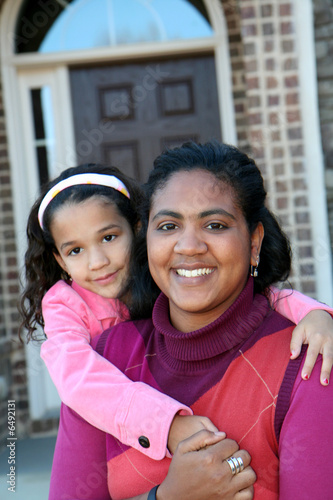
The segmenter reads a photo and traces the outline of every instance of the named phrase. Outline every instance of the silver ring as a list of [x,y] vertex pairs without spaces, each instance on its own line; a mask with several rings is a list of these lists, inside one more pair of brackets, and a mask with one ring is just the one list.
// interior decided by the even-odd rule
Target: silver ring
[[230,458],[226,460],[230,468],[233,475],[235,475],[239,473],[244,470],[244,465],[243,461],[241,457],[230,457]]
[[233,475],[234,475],[238,472],[236,472],[236,468],[232,459],[227,459],[226,461],[228,464],[230,468]]
[[244,470],[244,463],[241,457],[238,457],[237,460],[240,468],[240,472]]

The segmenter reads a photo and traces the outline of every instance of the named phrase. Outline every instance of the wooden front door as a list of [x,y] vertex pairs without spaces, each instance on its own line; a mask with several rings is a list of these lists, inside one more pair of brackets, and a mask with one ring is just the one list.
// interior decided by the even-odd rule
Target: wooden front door
[[214,60],[213,56],[202,56],[184,59],[142,62],[138,63],[97,67],[72,68],[70,72],[72,99],[74,110],[76,149],[78,163],[97,162],[112,164],[140,181],[145,181],[153,165],[153,160],[164,148],[177,146],[190,139],[200,142],[204,142],[212,138],[221,139],[220,122]]

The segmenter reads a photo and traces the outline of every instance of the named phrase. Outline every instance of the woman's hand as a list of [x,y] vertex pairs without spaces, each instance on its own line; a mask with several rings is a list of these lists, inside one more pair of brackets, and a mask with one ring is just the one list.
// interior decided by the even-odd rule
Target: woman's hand
[[207,430],[213,432],[213,433],[218,431],[217,427],[214,425],[208,417],[193,415],[181,415],[177,414],[174,418],[170,427],[168,438],[168,447],[169,451],[173,454],[177,447],[180,442],[202,430]]
[[[166,479],[162,482],[157,491],[157,500],[167,500],[179,498],[183,500],[251,500],[253,496],[253,485],[256,479],[255,473],[249,465],[252,457],[244,450],[239,450],[238,444],[234,441],[226,438],[224,433],[214,433],[204,430],[181,442],[175,451]],[[241,457],[245,467],[243,471],[235,475],[232,474],[230,467],[225,460],[232,456]]]
[[306,315],[298,324],[294,329],[290,345],[291,353],[291,359],[295,359],[299,354],[301,350],[302,344],[309,344],[304,365],[302,371],[302,379],[307,380],[310,376],[319,353],[322,354],[323,358],[320,380],[322,385],[328,385],[330,378],[331,371],[333,363],[333,320],[328,312],[321,310],[313,310]]

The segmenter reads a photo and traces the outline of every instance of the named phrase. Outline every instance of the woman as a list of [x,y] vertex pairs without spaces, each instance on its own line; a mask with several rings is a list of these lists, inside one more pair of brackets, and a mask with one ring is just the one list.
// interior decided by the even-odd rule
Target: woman
[[[322,388],[316,375],[307,382],[301,380],[302,357],[295,361],[289,360],[289,345],[293,324],[270,308],[266,296],[269,286],[288,277],[291,261],[289,243],[275,219],[265,206],[266,195],[260,173],[253,161],[234,147],[212,143],[201,146],[189,143],[178,149],[165,152],[157,159],[147,184],[147,204],[143,216],[143,233],[147,233],[149,271],[162,293],[156,301],[152,319],[124,323],[102,334],[96,349],[134,381],[143,381],[191,407],[195,413],[206,415],[233,440],[250,453],[257,478],[254,487],[254,498],[265,500],[299,498],[328,500],[333,490],[333,481],[330,469],[330,444],[333,439],[331,420],[333,408],[332,387]],[[133,449],[124,446],[110,435],[104,435],[79,419],[73,412],[64,407],[55,457],[51,486],[51,498],[146,499],[149,490],[149,499],[252,499],[253,472],[249,466],[249,455],[228,439],[206,432],[200,433],[185,441],[178,447],[170,466],[170,459],[154,462]],[[143,422],[143,428],[158,424],[155,414],[151,422]],[[140,266],[140,278],[147,288],[145,270]],[[317,362],[314,370],[319,375],[320,366]]]

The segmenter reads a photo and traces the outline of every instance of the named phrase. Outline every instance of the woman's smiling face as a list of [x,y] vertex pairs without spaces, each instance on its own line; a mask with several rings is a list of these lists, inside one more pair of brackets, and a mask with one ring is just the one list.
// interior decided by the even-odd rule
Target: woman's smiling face
[[156,191],[153,197],[148,226],[147,239],[149,267],[153,278],[159,287],[169,299],[171,323],[178,329],[185,332],[198,329],[214,321],[235,301],[247,282],[250,264],[255,266],[263,235],[263,229],[261,223],[251,236],[241,209],[237,206],[232,188],[208,172],[199,168],[191,171],[181,171],[173,174],[163,187]]

